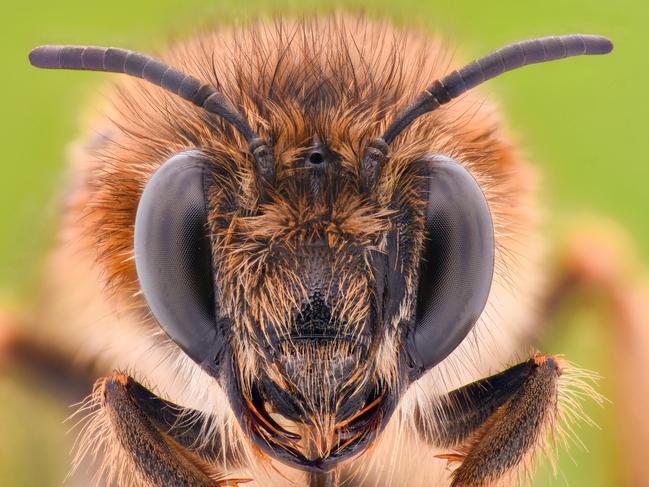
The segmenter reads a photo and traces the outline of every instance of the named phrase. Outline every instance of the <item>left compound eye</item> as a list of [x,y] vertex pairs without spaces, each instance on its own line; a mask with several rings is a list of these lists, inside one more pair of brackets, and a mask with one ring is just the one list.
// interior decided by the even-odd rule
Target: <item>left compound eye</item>
[[494,238],[491,214],[485,197],[476,181],[462,165],[445,156],[437,156],[427,161],[427,204],[425,220],[425,241],[420,263],[417,306],[415,323],[407,338],[406,351],[412,363],[410,378],[414,380],[448,356],[468,334],[480,316],[487,302],[494,271]]
[[135,260],[138,278],[145,298],[153,314],[163,330],[187,355],[213,375],[218,374],[217,363],[223,348],[222,336],[217,326],[215,294],[213,284],[211,249],[207,226],[208,211],[205,190],[208,161],[199,151],[189,151],[172,156],[155,172],[144,189],[137,210],[134,235]]

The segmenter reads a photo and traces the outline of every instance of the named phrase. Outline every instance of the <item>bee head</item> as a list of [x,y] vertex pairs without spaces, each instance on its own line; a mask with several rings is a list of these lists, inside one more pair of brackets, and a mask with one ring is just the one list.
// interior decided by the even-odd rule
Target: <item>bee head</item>
[[[406,131],[415,120],[484,81],[519,66],[580,54],[601,54],[611,50],[610,42],[600,37],[575,35],[526,41],[503,48],[434,82],[409,105],[402,104],[400,88],[353,69],[323,77],[295,63],[284,75],[281,68],[246,81],[244,68],[239,74],[250,92],[235,105],[217,89],[218,83],[207,84],[149,56],[113,48],[46,46],[31,51],[30,62],[39,67],[121,72],[144,79],[200,107],[167,120],[168,137],[150,133],[145,140],[155,145],[159,163],[142,188],[135,188],[136,215],[118,231],[132,231],[137,281],[157,322],[180,349],[220,383],[243,430],[267,455],[306,470],[324,470],[363,451],[384,428],[409,385],[444,359],[464,340],[485,308],[494,270],[494,226],[488,201],[471,173],[448,153],[431,149],[430,134],[422,129]],[[394,147],[403,134],[420,142]],[[183,137],[175,146],[167,141]]]
[[436,156],[409,163],[397,183],[383,194],[372,185],[363,185],[361,171],[345,171],[343,148],[318,144],[288,153],[296,155],[284,163],[290,167],[259,195],[255,206],[245,207],[238,182],[215,168],[224,166],[198,150],[172,156],[149,181],[139,202],[135,228],[135,254],[139,280],[150,307],[163,328],[195,361],[222,383],[242,425],[262,450],[300,467],[324,469],[362,450],[383,428],[408,385],[447,356],[469,333],[486,303],[493,272],[494,258],[493,228],[489,208],[480,187],[466,169],[448,157]]

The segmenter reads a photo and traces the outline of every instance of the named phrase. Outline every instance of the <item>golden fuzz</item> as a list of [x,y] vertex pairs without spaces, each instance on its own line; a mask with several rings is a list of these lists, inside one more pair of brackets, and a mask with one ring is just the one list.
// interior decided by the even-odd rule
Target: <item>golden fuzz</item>
[[[398,32],[388,25],[359,18],[336,17],[325,19],[258,25],[244,31],[222,28],[177,45],[161,58],[218,88],[246,115],[255,131],[272,142],[277,162],[277,192],[258,217],[245,212],[258,204],[253,162],[238,134],[221,120],[146,82],[130,79],[120,80],[106,108],[107,118],[85,149],[87,198],[77,210],[87,224],[89,245],[96,247],[106,280],[114,290],[128,297],[137,291],[132,249],[134,217],[141,192],[151,174],[173,153],[198,147],[214,160],[214,186],[210,195],[212,228],[233,205],[242,210],[231,216],[231,225],[219,235],[224,250],[233,261],[226,267],[254,279],[254,268],[263,262],[264,254],[276,241],[289,246],[298,238],[316,235],[326,238],[330,245],[380,243],[372,240],[386,228],[389,211],[385,205],[394,198],[416,200],[412,162],[426,153],[446,153],[468,166],[481,184],[492,207],[497,234],[512,234],[511,222],[526,220],[524,211],[514,219],[511,214],[520,211],[529,184],[488,105],[472,93],[420,119],[393,144],[392,155],[374,196],[368,199],[357,193],[361,149],[370,138],[378,135],[401,108],[426,85],[449,70],[450,56],[440,45],[412,32]],[[323,206],[310,202],[298,184],[292,184],[296,158],[316,139],[326,143],[341,156],[340,192],[335,193],[334,213],[327,222],[320,218]],[[224,201],[224,194],[237,201]]]

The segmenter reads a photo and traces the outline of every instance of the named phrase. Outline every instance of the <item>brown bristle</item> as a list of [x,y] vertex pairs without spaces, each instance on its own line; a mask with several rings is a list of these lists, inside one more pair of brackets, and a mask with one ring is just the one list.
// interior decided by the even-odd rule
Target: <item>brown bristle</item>
[[[307,264],[296,257],[303,242],[322,242],[329,249],[321,258],[322,268],[347,270],[323,275],[322,291],[345,335],[353,335],[363,321],[374,312],[370,252],[386,253],[385,235],[397,212],[416,228],[423,205],[415,161],[424,154],[447,154],[469,169],[484,192],[492,212],[496,242],[494,296],[475,330],[492,338],[507,335],[513,343],[526,328],[527,300],[533,300],[537,284],[531,277],[537,255],[533,172],[519,157],[502,129],[496,111],[475,91],[419,119],[390,146],[390,157],[372,193],[363,193],[360,168],[363,149],[422,90],[456,64],[442,44],[416,32],[399,30],[388,24],[355,17],[335,16],[326,18],[258,24],[244,30],[223,28],[180,42],[159,58],[217,88],[248,120],[252,129],[273,147],[277,163],[275,183],[262,198],[253,161],[240,134],[221,119],[139,79],[120,79],[108,96],[104,115],[93,127],[94,136],[78,151],[78,165],[65,223],[64,246],[55,265],[62,266],[81,255],[93,270],[81,278],[99,280],[106,291],[98,313],[109,315],[115,306],[125,314],[126,328],[142,346],[124,352],[124,362],[137,368],[138,375],[170,381],[170,390],[208,412],[218,411],[227,427],[242,435],[221,391],[192,363],[158,330],[141,295],[134,264],[133,229],[140,196],[149,178],[171,155],[199,147],[210,159],[209,225],[221,311],[232,319],[232,345],[244,392],[266,366],[269,379],[285,390],[294,386],[277,366],[269,366],[254,344],[265,331],[258,323],[269,323],[288,335],[291,320],[311,296],[301,273]],[[401,403],[404,410],[467,376],[457,357],[480,361],[472,334],[453,355]],[[366,364],[388,396],[397,383],[397,318],[386,326],[392,335],[382,341]],[[315,142],[325,144],[339,159],[323,176],[316,191],[304,183],[308,173],[298,162]],[[284,354],[301,354],[309,360],[304,369],[327,369],[329,355],[353,355],[361,340],[344,342],[320,355],[305,345],[282,344]],[[327,452],[335,447],[333,411],[313,407],[317,448]],[[412,303],[422,231],[403,250],[402,266],[409,292],[401,309]],[[503,320],[493,304],[503,300],[514,309],[512,320]],[[377,408],[378,398],[348,413],[352,420]],[[350,374],[347,382],[366,385],[370,380],[363,373]],[[103,360],[114,352],[111,346],[90,349]],[[510,342],[488,363],[509,358]],[[251,464],[259,464],[256,445],[248,445]],[[116,319],[97,332],[108,333],[122,325]],[[309,387],[324,389],[333,387],[312,377]],[[380,471],[389,471],[396,463],[391,452]],[[119,347],[130,346],[130,335],[120,332]],[[91,431],[105,434],[105,423],[97,423]],[[392,421],[389,431],[400,430],[398,421]],[[355,433],[342,443],[356,441]]]
[[[497,234],[517,233],[527,218],[511,218],[526,197],[527,181],[517,171],[513,151],[499,130],[497,118],[480,96],[471,94],[419,121],[395,143],[390,163],[372,201],[347,189],[357,187],[361,149],[419,89],[448,70],[451,57],[440,46],[413,32],[399,32],[385,24],[338,16],[330,19],[259,25],[243,32],[225,29],[182,43],[161,57],[166,61],[217,86],[237,106],[243,107],[255,130],[273,142],[278,164],[278,187],[284,193],[265,203],[263,215],[234,219],[226,231],[217,225],[229,205],[252,209],[257,205],[253,166],[236,133],[223,122],[153,86],[137,80],[122,80],[108,102],[109,121],[98,130],[103,137],[87,149],[85,168],[87,193],[77,210],[83,216],[89,244],[96,250],[107,281],[127,297],[138,291],[132,254],[133,224],[139,197],[148,178],[169,156],[181,150],[198,147],[214,158],[213,232],[225,231],[222,248],[229,259],[222,271],[242,274],[243,278],[253,279],[271,239],[289,245],[295,237],[322,236],[335,246],[372,242],[387,227],[389,214],[379,206],[400,191],[404,198],[412,197],[412,175],[408,168],[416,157],[429,152],[451,154],[470,167],[492,204]],[[318,214],[329,210],[316,204],[312,206],[300,186],[291,182],[297,156],[316,135],[342,156],[337,178],[340,189],[333,194],[333,207],[340,213],[320,228],[304,222],[321,221]],[[272,296],[292,307],[277,285],[280,294]],[[259,283],[251,282],[247,289],[260,289]],[[228,252],[227,245],[237,248],[237,255]],[[282,282],[291,282],[291,275],[283,275]],[[517,228],[508,228],[515,219]],[[236,291],[223,294],[236,297]]]

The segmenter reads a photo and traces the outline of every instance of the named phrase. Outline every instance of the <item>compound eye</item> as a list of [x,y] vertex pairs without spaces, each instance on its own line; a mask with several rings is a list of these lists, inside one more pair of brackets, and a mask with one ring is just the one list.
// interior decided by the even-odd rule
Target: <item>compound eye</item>
[[406,351],[411,363],[410,378],[414,380],[446,358],[468,334],[480,316],[486,304],[493,276],[494,266],[494,238],[491,214],[485,197],[476,181],[462,165],[445,156],[437,156],[427,161],[428,179],[428,199],[425,224],[425,243],[420,262],[417,305],[415,322],[406,341]]
[[217,314],[213,281],[211,249],[207,225],[208,210],[205,191],[208,160],[199,151],[189,151],[172,156],[155,172],[146,185],[141,197],[136,214],[134,237],[135,260],[138,279],[145,298],[154,316],[163,330],[187,355],[213,375],[218,375],[217,363],[223,348],[222,336],[217,326]]

